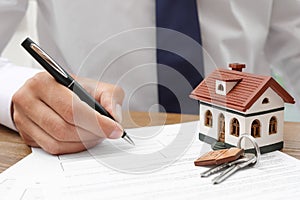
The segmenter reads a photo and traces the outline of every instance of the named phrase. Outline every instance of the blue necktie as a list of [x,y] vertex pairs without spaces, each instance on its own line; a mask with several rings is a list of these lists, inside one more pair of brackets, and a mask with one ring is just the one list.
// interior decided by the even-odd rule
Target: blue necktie
[[[203,60],[202,49],[200,48],[201,42],[200,27],[198,18],[196,0],[156,0],[157,49],[157,62],[158,84],[159,105],[165,108],[159,110],[174,113],[179,113],[194,114],[198,113],[199,108],[197,102],[189,98],[189,95],[193,88],[197,86],[202,81],[203,69]],[[184,83],[180,79],[176,78],[172,72],[172,70],[180,73],[183,78],[189,83],[189,87],[185,87],[180,83]],[[194,43],[198,44],[197,47],[188,43],[191,41],[185,41],[179,34],[172,34],[179,32],[193,39]],[[167,29],[172,31],[164,31]],[[182,55],[178,55],[179,51]],[[192,59],[193,63],[190,62]]]

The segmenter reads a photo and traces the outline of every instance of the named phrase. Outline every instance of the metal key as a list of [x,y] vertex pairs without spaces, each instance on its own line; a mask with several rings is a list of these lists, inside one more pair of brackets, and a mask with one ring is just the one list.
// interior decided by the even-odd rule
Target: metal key
[[215,173],[217,173],[224,169],[228,167],[230,167],[237,164],[245,162],[249,160],[248,156],[245,156],[245,153],[241,158],[237,159],[237,160],[222,164],[215,167],[209,169],[205,171],[200,174],[202,178],[203,177],[207,177]]
[[246,153],[245,153],[242,159],[245,158],[243,162],[236,164],[234,164],[220,174],[220,175],[216,177],[212,180],[213,184],[217,184],[220,183],[226,179],[237,171],[246,167],[252,165],[256,163],[257,159],[255,155],[256,154]]

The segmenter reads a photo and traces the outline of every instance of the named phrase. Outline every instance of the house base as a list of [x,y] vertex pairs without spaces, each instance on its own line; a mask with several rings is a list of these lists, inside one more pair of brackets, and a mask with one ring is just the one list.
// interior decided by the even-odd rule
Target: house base
[[[235,147],[232,145],[227,143],[223,143],[216,140],[216,139],[201,133],[199,133],[199,139],[204,142],[212,145],[212,149],[216,150],[217,149],[222,149],[226,148]],[[261,154],[271,152],[273,151],[280,150],[283,148],[283,141],[281,142],[275,143],[273,144],[260,147]],[[252,149],[248,149],[244,152],[254,153],[254,148]]]

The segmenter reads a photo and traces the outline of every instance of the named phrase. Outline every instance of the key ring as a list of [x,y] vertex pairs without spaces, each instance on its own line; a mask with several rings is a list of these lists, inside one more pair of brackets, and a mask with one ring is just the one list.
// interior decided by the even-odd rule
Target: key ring
[[243,134],[239,139],[237,145],[238,148],[241,148],[241,142],[243,138],[248,139],[249,139],[252,144],[254,147],[256,157],[256,161],[254,165],[255,166],[257,166],[260,160],[261,154],[260,149],[256,141],[253,136],[245,134]]

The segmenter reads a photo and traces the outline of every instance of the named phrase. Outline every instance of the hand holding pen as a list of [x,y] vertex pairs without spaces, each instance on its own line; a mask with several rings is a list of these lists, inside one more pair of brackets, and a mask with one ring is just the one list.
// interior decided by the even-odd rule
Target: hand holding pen
[[[52,154],[59,154],[76,152],[84,150],[97,144],[105,138],[119,138],[124,135],[122,127],[116,122],[94,110],[88,104],[84,102],[68,88],[57,82],[54,78],[50,76],[48,72],[41,72],[26,82],[15,94],[13,98],[13,115],[14,121],[19,132],[28,145],[36,147],[41,147],[48,152]],[[120,88],[109,84],[99,83],[98,88],[94,90],[97,91],[93,96],[109,111],[115,110],[113,105],[121,104],[123,99],[123,93]],[[85,87],[93,87],[96,82],[83,80],[83,84]]]

